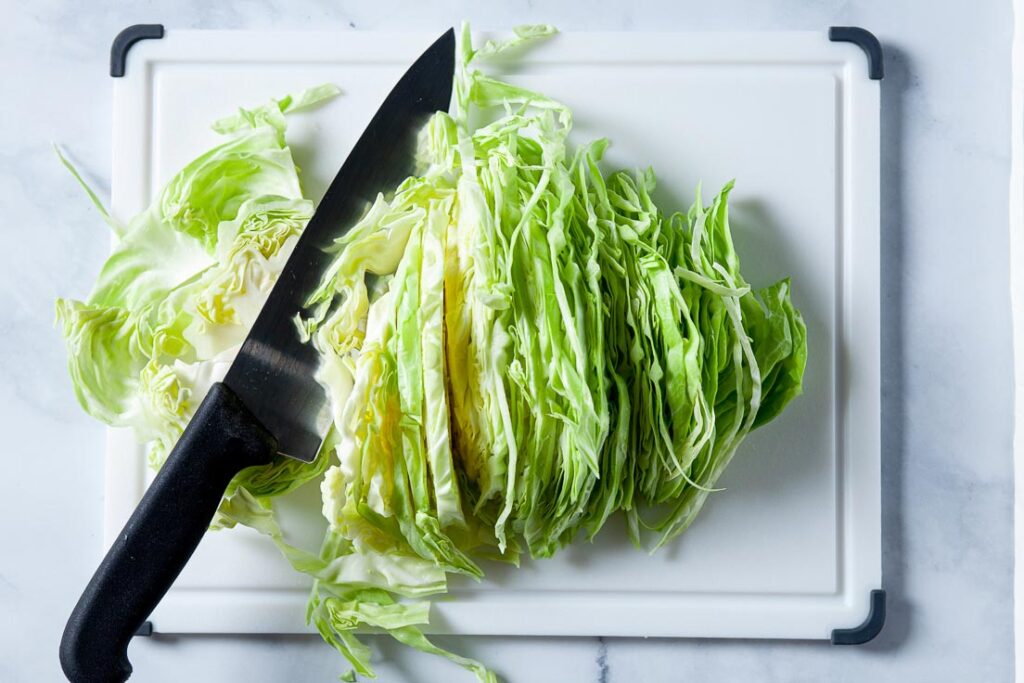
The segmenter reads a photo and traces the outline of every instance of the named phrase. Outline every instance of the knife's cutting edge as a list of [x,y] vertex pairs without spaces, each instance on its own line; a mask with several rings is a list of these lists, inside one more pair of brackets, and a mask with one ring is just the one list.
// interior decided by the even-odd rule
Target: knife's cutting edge
[[326,248],[349,227],[378,193],[388,191],[414,172],[414,153],[418,132],[437,110],[447,110],[450,102],[455,61],[455,33],[450,28],[413,63],[389,94],[356,143],[303,232],[224,381],[278,442],[278,453],[309,462],[316,457],[330,423],[330,406],[326,392],[315,378],[320,358],[311,344],[301,342],[294,321],[332,259]]

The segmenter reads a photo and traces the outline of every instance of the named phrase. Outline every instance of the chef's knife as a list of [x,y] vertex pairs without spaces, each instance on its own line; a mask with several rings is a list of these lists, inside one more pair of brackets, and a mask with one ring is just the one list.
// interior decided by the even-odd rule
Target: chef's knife
[[449,108],[454,67],[454,31],[444,33],[408,70],[387,97],[348,156],[308,224],[223,382],[214,384],[83,593],[68,622],[59,648],[62,670],[73,683],[124,682],[133,671],[126,654],[129,641],[167,591],[199,544],[231,479],[244,468],[268,464],[278,454],[310,462],[315,459],[330,421],[327,395],[314,378],[319,358],[312,346],[301,341],[294,322],[333,256],[327,251],[339,233],[359,217],[378,192],[396,185],[413,171],[417,134],[432,113]]

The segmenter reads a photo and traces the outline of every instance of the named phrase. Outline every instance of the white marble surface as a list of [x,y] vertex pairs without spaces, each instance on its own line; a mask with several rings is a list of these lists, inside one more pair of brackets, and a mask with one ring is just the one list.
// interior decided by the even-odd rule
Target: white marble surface
[[[108,185],[110,158],[110,83],[106,73],[110,38],[126,24],[157,21],[170,27],[390,29],[440,27],[467,17],[485,29],[546,20],[566,29],[814,29],[851,24],[871,28],[886,46],[886,75],[883,85],[884,478],[884,586],[889,592],[889,621],[880,638],[865,647],[837,648],[824,643],[440,637],[445,645],[488,661],[510,682],[757,681],[1008,681],[1012,680],[1011,414],[1012,394],[1007,262],[1007,179],[1009,163],[1010,0],[939,4],[920,2],[737,0],[714,2],[508,2],[503,4],[442,2],[209,2],[85,3],[74,0],[0,1],[0,41],[0,235],[0,428],[5,438],[0,501],[0,682],[59,681],[56,647],[67,612],[100,557],[103,429],[80,412],[65,374],[62,342],[52,323],[54,297],[86,293],[107,250],[105,228],[55,161],[48,142],[64,143],[101,189]],[[245,638],[222,636],[140,639],[130,650],[141,681],[332,681],[345,667],[317,638]],[[443,681],[458,672],[449,665],[378,640],[381,681]]]

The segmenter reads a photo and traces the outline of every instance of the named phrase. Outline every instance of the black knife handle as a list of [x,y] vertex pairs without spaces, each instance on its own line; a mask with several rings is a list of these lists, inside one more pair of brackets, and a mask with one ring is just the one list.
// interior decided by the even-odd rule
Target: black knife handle
[[225,384],[215,383],[117,539],[113,543],[70,616],[59,647],[62,670],[72,683],[123,683],[133,671],[126,652],[130,639],[163,597],[190,558],[210,524],[226,488],[234,476],[244,468],[271,463],[278,443]]

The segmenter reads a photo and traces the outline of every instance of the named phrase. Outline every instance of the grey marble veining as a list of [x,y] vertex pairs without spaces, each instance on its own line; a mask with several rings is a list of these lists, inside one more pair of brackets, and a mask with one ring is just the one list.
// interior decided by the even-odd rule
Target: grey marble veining
[[[67,612],[99,558],[103,430],[78,410],[65,372],[63,344],[53,325],[53,298],[86,293],[107,250],[105,229],[48,148],[51,140],[64,144],[99,189],[108,190],[110,159],[110,82],[106,75],[109,39],[126,24],[159,21],[170,27],[396,29],[438,26],[468,18],[484,29],[545,20],[566,29],[824,29],[830,25],[860,24],[874,31],[886,47],[882,134],[884,382],[884,584],[890,597],[888,626],[878,640],[865,647],[837,648],[821,643],[784,642],[444,637],[441,644],[490,662],[509,682],[621,683],[671,681],[773,682],[808,681],[980,681],[1002,683],[1012,680],[1011,410],[1012,392],[1007,250],[1011,1],[962,3],[748,0],[705,2],[637,1],[462,3],[445,1],[352,3],[300,1],[119,3],[42,0],[26,3],[3,0],[0,34],[0,231],[0,426],[5,437],[0,508],[5,537],[0,545],[0,680],[14,683],[59,680],[56,647]],[[245,638],[220,636],[140,640],[130,652],[143,681],[333,681],[343,668],[338,656],[313,637]],[[376,638],[383,681],[440,681],[458,673],[448,665]]]

